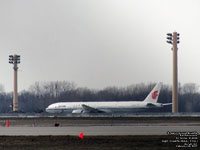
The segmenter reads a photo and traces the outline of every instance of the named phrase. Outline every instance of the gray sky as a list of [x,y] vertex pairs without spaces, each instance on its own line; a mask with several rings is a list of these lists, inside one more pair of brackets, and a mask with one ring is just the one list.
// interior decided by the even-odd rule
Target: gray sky
[[179,56],[179,80],[182,84],[190,82],[200,84],[200,46],[199,42],[200,30],[200,0],[0,0],[0,64],[1,72],[0,81],[5,87],[6,91],[12,91],[13,75],[12,65],[8,64],[8,56],[11,54],[17,54],[21,55],[21,63],[19,66],[19,90],[28,89],[28,87],[36,81],[63,81],[61,80],[73,81],[81,86],[100,89],[109,86],[125,86],[136,83],[145,82],[143,83],[157,82],[161,81],[166,84],[171,84],[172,76],[172,58],[171,45],[166,43],[166,33],[176,31],[180,33]]

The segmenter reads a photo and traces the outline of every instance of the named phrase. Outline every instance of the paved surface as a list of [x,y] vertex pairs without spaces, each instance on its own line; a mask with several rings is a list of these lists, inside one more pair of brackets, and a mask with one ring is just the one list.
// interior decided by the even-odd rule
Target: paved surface
[[25,136],[31,135],[35,135],[33,136],[40,135],[74,135],[76,136],[82,132],[86,135],[167,135],[168,130],[169,131],[180,131],[184,132],[188,131],[192,132],[195,131],[199,133],[200,133],[200,126],[179,126],[175,125],[177,126],[92,126],[66,127],[7,127],[0,127],[0,135],[18,136],[23,135],[27,135]]
[[[0,118],[0,135],[11,135],[15,136],[26,135],[68,135],[73,135],[77,136],[80,132],[84,132],[85,135],[167,135],[167,131],[184,131],[184,132],[188,131],[192,132],[196,131],[196,132],[200,133],[200,118],[190,118],[192,117],[186,118],[156,118],[158,117],[150,118],[143,117],[135,118],[89,118],[61,118],[57,117],[53,118],[9,118]],[[56,122],[60,123],[60,127],[54,127]],[[8,120],[10,127],[6,127]]]
[[52,117],[54,118],[48,117],[28,118],[19,117],[17,118],[3,117],[5,118],[0,118],[0,127],[4,127],[5,126],[7,121],[9,121],[10,127],[54,127],[56,122],[60,124],[60,126],[64,127],[75,126],[150,126],[169,126],[173,125],[184,126],[200,126],[200,117],[179,117],[169,117],[165,118],[159,117],[113,117],[109,118],[103,117],[82,117],[78,118],[74,117]]

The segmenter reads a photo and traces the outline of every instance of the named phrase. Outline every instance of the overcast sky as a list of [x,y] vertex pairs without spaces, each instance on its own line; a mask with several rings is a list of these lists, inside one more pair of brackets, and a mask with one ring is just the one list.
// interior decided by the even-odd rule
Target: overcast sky
[[0,0],[0,66],[1,70],[0,83],[4,85],[6,91],[12,91],[13,83],[13,72],[12,65],[8,63],[8,55],[15,54],[21,55],[21,63],[19,66],[19,90],[28,89],[30,85],[37,81],[74,81],[77,85],[91,88],[100,89],[109,86],[125,86],[136,83],[162,82],[171,85],[172,79],[172,58],[171,45],[166,43],[166,33],[176,31],[180,33],[179,56],[179,80],[182,84],[191,82],[200,84],[200,21],[200,0]]

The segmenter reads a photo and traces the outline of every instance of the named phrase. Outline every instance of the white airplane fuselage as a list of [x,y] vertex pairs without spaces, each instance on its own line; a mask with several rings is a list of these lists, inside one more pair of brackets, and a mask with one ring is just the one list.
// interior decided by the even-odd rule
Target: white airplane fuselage
[[[68,112],[75,113],[83,113],[82,110],[82,105],[86,105],[95,109],[101,110],[103,112],[131,112],[141,110],[148,108],[151,108],[151,106],[147,106],[147,102],[139,101],[135,102],[129,101],[125,101],[121,102],[121,101],[119,102],[62,102],[53,104],[49,106],[46,110],[47,112],[52,113],[58,113],[65,112],[70,113]],[[162,104],[158,103],[156,103],[154,107],[162,107]]]

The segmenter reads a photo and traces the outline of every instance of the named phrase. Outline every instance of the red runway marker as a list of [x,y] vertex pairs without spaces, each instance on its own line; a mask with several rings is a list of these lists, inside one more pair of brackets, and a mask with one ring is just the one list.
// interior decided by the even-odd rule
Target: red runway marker
[[82,139],[83,141],[83,132],[81,132],[78,137]]
[[6,121],[6,126],[9,127],[9,120]]

